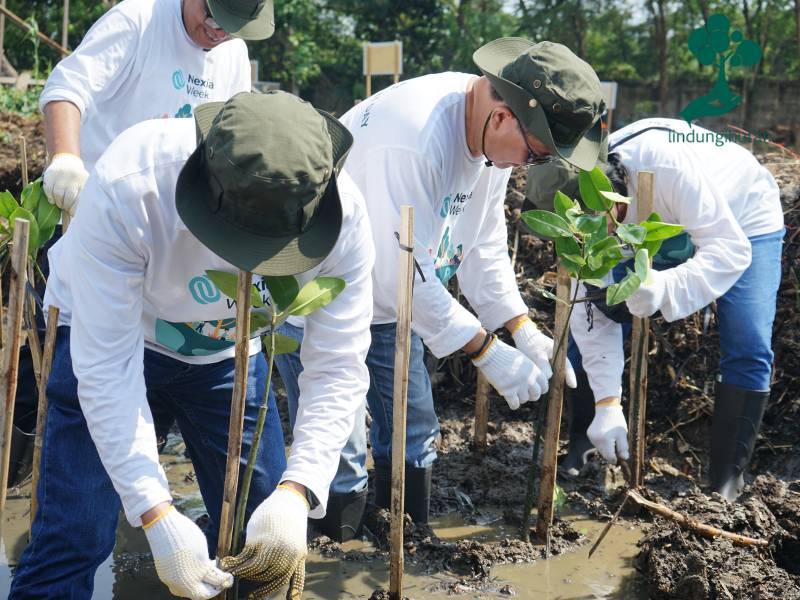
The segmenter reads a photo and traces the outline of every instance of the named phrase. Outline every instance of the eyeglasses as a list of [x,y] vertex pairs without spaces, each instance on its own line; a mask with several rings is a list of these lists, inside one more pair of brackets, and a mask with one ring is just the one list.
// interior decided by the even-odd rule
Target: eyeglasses
[[539,154],[529,145],[527,133],[518,118],[517,120],[517,125],[525,143],[528,151],[528,155],[525,162],[523,164],[531,166],[534,165],[541,165],[550,163],[556,158],[552,155],[545,155]]

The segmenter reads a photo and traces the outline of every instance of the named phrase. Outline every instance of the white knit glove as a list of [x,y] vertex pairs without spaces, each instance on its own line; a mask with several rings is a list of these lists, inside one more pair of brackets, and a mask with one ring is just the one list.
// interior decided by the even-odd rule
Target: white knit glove
[[221,567],[235,576],[260,582],[265,584],[247,596],[249,600],[258,600],[276,592],[288,584],[289,590],[286,597],[293,599],[301,597],[304,585],[307,550],[306,535],[309,504],[299,491],[280,485],[271,495],[258,506],[251,516],[246,529],[246,544],[240,555],[222,558]]
[[628,433],[627,425],[621,405],[617,402],[611,405],[595,406],[595,416],[587,431],[588,438],[605,460],[612,464],[617,464],[617,452],[620,457],[627,460],[629,458]]
[[[548,380],[552,375],[551,361],[553,357],[554,340],[540,331],[530,319],[526,318],[521,326],[516,329],[512,335],[517,349],[524,353],[545,375]],[[568,358],[566,364],[565,380],[568,387],[577,388],[576,374]]]
[[626,301],[629,311],[636,317],[645,318],[651,316],[661,308],[663,304],[666,288],[666,278],[665,274],[650,268],[646,280],[640,286]]
[[525,354],[495,338],[481,356],[473,360],[473,364],[478,367],[489,382],[505,399],[511,409],[516,410],[520,405],[530,401],[536,401],[548,388],[548,376],[537,367]]
[[43,174],[43,189],[50,202],[67,212],[70,216],[74,216],[79,196],[89,175],[80,157],[69,153],[57,153]]
[[215,561],[209,558],[206,538],[200,529],[194,522],[171,507],[169,511],[146,527],[145,534],[150,546],[158,576],[173,595],[194,600],[205,600],[215,597],[224,589],[233,586],[233,577],[216,567]]

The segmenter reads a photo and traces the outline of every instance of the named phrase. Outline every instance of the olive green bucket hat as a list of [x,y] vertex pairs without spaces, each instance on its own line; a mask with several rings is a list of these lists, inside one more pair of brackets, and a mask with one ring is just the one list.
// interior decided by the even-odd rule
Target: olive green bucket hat
[[353,142],[352,135],[338,120],[297,97],[279,90],[264,94],[242,92],[227,101],[204,104],[195,109],[198,145],[181,170],[176,184],[176,209],[187,228],[214,253],[241,269],[268,276],[293,275],[317,266],[333,248],[339,236],[342,222],[342,211],[337,184],[337,175]]
[[209,11],[214,19],[229,35],[246,40],[260,40],[268,38],[273,35],[275,28],[273,0],[205,0]]
[[563,159],[574,166],[588,170],[594,167],[600,149],[601,135],[601,116],[606,108],[599,80],[591,66],[571,52],[566,46],[548,41],[535,43],[523,38],[510,37],[495,40],[478,49],[473,55],[474,62],[527,130],[551,148]]

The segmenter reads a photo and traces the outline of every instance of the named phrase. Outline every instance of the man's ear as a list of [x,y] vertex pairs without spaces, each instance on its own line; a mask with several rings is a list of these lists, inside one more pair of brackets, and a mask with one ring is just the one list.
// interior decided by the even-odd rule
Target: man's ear
[[500,105],[496,107],[494,113],[492,117],[495,127],[498,127],[502,124],[507,120],[516,118],[508,105],[504,104],[500,104]]

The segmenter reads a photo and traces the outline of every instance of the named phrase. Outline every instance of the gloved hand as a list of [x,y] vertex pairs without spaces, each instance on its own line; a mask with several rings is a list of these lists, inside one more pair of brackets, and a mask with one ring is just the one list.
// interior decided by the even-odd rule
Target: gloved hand
[[217,568],[214,560],[209,558],[206,538],[198,526],[171,506],[169,511],[145,527],[145,534],[150,546],[158,576],[173,595],[198,600],[205,600],[215,597],[224,589],[232,586],[234,577]]
[[252,513],[246,529],[246,544],[240,555],[222,558],[221,567],[235,576],[257,581],[265,584],[250,594],[247,600],[260,600],[289,584],[287,599],[300,599],[303,591],[307,550],[306,533],[309,504],[297,490],[281,485],[265,500]]
[[627,433],[627,424],[619,400],[615,400],[611,405],[595,405],[595,416],[587,431],[587,436],[605,460],[612,464],[617,464],[617,454],[626,461],[629,457],[629,451]]
[[[540,331],[530,319],[526,317],[523,322],[512,334],[517,349],[524,353],[545,375],[548,381],[552,375],[551,361],[553,357],[554,340]],[[566,364],[565,380],[568,387],[577,388],[576,374],[568,358]]]
[[473,360],[473,364],[478,367],[489,382],[505,399],[511,409],[516,410],[520,405],[532,400],[537,400],[548,388],[548,376],[537,367],[525,354],[495,338],[481,356]]
[[70,216],[74,216],[78,198],[89,176],[80,157],[69,153],[57,153],[43,174],[43,189],[50,202],[67,212]]
[[644,318],[651,316],[661,308],[663,303],[666,289],[666,277],[664,273],[650,268],[646,280],[640,286],[626,301],[626,303],[632,315],[637,317]]

